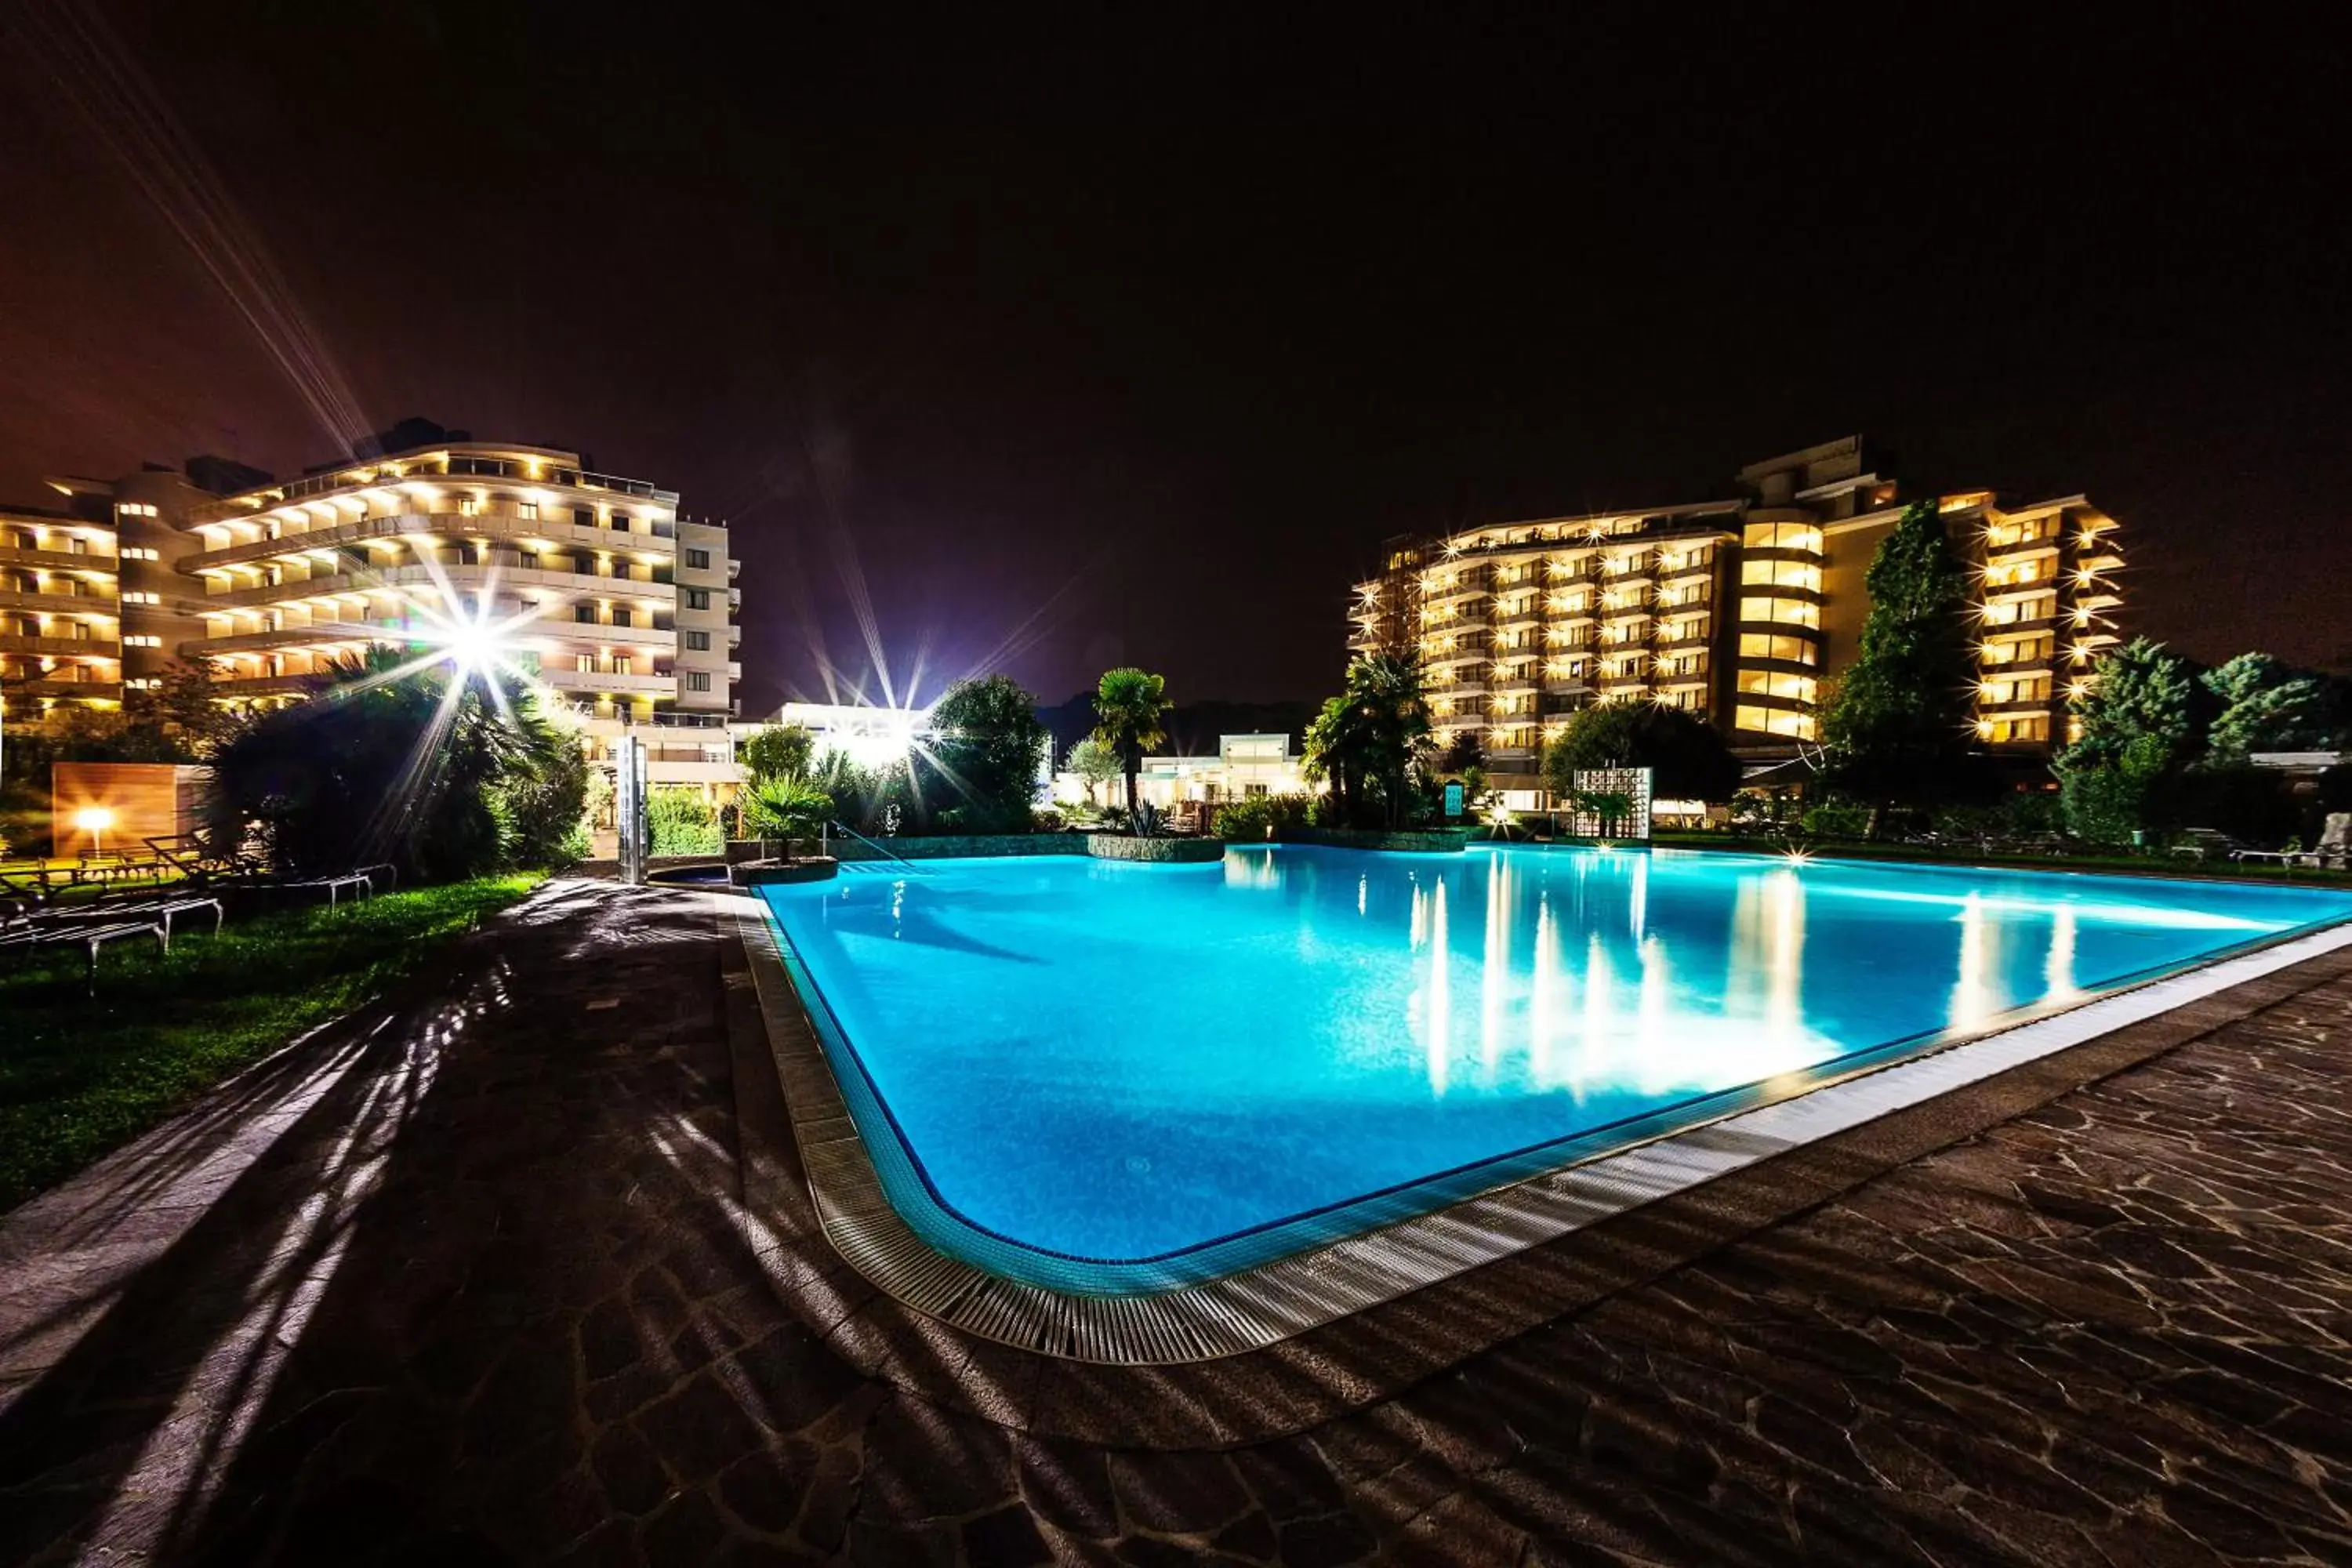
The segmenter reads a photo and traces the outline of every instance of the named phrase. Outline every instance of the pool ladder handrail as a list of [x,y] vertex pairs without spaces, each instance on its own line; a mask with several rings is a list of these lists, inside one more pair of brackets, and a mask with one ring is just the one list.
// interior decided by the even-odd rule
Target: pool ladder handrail
[[821,825],[821,850],[824,847],[822,839],[822,831],[825,829],[836,829],[872,849],[885,860],[898,865],[912,875],[923,875],[919,868],[864,835],[835,819]]

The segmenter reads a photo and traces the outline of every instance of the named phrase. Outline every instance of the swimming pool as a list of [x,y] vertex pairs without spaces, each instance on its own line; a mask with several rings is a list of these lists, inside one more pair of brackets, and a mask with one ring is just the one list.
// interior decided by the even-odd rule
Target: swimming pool
[[2352,896],[2335,890],[1696,853],[1496,848],[1425,857],[1270,845],[1229,849],[1221,866],[1162,867],[1066,857],[929,861],[914,872],[849,867],[835,883],[761,889],[784,937],[783,953],[891,1204],[928,1244],[991,1273],[1063,1290],[1108,1295],[1158,1290],[1229,1273],[1500,1184],[2242,948],[2352,917]]

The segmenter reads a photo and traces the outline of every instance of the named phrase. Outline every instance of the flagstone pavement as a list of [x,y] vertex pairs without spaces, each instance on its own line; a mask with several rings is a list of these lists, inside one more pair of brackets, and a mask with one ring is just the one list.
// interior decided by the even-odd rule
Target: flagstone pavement
[[561,880],[465,946],[436,985],[330,1027],[78,1180],[0,1220],[0,1563],[2352,1563],[2352,980],[2336,964],[2298,994],[1315,1428],[1218,1452],[1111,1447],[1013,1431],[860,1374],[782,1294],[742,1207],[722,932],[699,892]]

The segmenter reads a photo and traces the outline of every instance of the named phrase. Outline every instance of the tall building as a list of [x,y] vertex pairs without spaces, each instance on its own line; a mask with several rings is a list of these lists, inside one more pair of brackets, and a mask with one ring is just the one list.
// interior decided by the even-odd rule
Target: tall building
[[[0,512],[0,629],[6,629],[8,722],[17,726],[62,700],[111,706],[174,660],[210,660],[224,699],[256,708],[298,700],[314,678],[373,647],[407,647],[461,619],[502,624],[505,652],[579,710],[600,752],[627,727],[654,726],[656,777],[713,785],[733,776],[726,724],[732,714],[740,596],[725,525],[682,517],[677,493],[643,480],[593,472],[572,450],[482,441],[414,421],[360,446],[352,458],[286,481],[215,458],[192,459],[185,474],[152,468],[112,481],[57,479],[68,512]],[[25,659],[53,661],[37,682],[22,679]]]
[[[1823,685],[1853,662],[1870,603],[1864,576],[1879,544],[1910,502],[1895,480],[1869,469],[1861,437],[1849,437],[1746,467],[1730,499],[1492,525],[1435,538],[1391,541],[1381,574],[1355,587],[1349,649],[1410,652],[1424,668],[1442,740],[1478,731],[1495,786],[1519,796],[1538,790],[1540,745],[1574,710],[1599,701],[1641,698],[1687,710],[1716,724],[1743,756],[1790,756],[1815,739]],[[2065,700],[2085,683],[2098,651],[2116,641],[2114,617],[2121,603],[2114,521],[2078,494],[2005,509],[1989,489],[1935,496],[1974,574],[1979,681],[1974,700],[1978,734],[1996,752],[2042,755],[2065,738]]]

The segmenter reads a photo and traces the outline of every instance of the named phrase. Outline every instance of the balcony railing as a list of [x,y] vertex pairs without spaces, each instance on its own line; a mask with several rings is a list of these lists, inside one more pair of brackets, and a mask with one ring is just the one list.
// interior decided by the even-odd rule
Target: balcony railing
[[553,516],[524,517],[518,509],[505,508],[467,515],[452,507],[439,510],[421,508],[281,531],[278,536],[243,541],[189,554],[176,563],[184,571],[305,555],[310,552],[377,540],[427,535],[436,538],[540,539],[596,553],[642,550],[670,556],[675,552],[674,537],[666,523],[648,531],[580,526],[563,510]]

